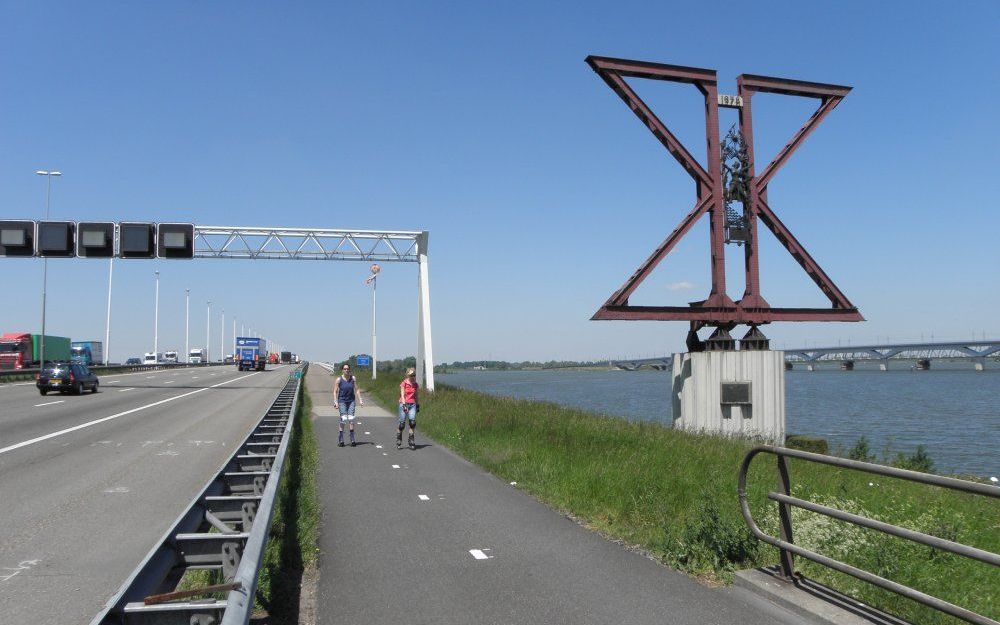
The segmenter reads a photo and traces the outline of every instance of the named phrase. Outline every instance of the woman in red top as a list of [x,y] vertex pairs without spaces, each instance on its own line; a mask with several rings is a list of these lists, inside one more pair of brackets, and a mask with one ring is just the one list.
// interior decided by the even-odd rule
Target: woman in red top
[[400,385],[399,410],[399,417],[396,443],[398,450],[402,445],[402,434],[406,421],[409,420],[409,428],[408,445],[410,449],[415,449],[414,435],[415,423],[419,405],[418,393],[419,385],[415,378],[415,368],[407,368],[406,376]]

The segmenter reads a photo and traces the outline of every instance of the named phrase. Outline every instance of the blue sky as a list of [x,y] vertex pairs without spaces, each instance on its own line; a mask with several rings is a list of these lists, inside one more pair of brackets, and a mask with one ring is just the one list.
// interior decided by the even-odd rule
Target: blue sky
[[[430,263],[435,359],[546,359],[660,354],[683,349],[684,323],[590,322],[589,318],[693,205],[693,186],[682,170],[584,62],[588,53],[718,69],[721,93],[734,93],[736,74],[751,73],[851,85],[854,89],[770,184],[770,204],[869,321],[859,324],[779,324],[764,328],[776,345],[1000,336],[996,227],[1000,83],[1000,4],[989,2],[889,3],[500,3],[3,3],[0,43],[0,217],[42,218],[45,181],[32,172],[52,167],[65,175],[53,183],[53,219],[187,221],[199,224],[414,229],[431,231]],[[239,317],[308,358],[331,358],[368,349],[371,303],[362,264],[199,260],[191,262],[121,261],[115,267],[112,357],[144,353],[152,344],[153,270],[162,271],[160,348],[183,347],[185,287],[192,290],[192,343],[204,343],[206,299],[213,299],[213,347],[221,308]],[[50,261],[48,330],[77,339],[103,339],[107,280],[106,261]],[[680,303],[708,293],[707,228],[702,222],[633,297],[633,303]],[[385,265],[379,283],[379,346],[383,357],[412,354],[416,330],[415,271],[413,265]],[[39,329],[41,261],[2,259],[0,332]],[[693,87],[632,83],[703,163],[703,119]],[[824,305],[824,299],[768,234],[761,251],[762,291],[773,305]],[[812,101],[762,95],[754,107],[758,160],[770,159],[811,112]]]

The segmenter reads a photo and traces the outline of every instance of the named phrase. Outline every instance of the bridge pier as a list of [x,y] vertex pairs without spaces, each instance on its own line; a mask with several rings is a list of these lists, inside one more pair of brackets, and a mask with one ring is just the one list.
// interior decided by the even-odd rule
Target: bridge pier
[[855,364],[853,360],[846,360],[841,362],[840,369],[846,371],[854,371],[854,365]]
[[889,366],[889,360],[887,359],[882,359],[879,365],[879,369],[882,371],[888,371],[890,367]]
[[930,358],[921,358],[917,360],[915,367],[916,370],[929,370],[931,367]]
[[807,366],[807,371],[809,371],[811,372],[816,370],[816,365],[812,363],[807,363],[806,368]]
[[977,371],[984,371],[986,367],[986,357],[977,357],[972,359],[973,361],[974,369]]

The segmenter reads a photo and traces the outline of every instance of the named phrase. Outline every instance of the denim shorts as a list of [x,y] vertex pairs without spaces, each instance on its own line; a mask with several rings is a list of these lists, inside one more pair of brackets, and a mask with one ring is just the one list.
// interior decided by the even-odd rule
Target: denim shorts
[[355,404],[354,400],[349,402],[339,402],[339,409],[341,421],[349,420],[353,421],[355,418]]
[[403,426],[407,418],[412,426],[415,422],[417,411],[416,404],[399,404],[399,417],[398,422],[400,426]]

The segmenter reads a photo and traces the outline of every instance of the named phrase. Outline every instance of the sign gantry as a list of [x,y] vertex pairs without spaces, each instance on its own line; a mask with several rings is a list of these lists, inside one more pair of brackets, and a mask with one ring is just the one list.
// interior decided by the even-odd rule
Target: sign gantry
[[[669,236],[591,318],[598,320],[689,320],[692,332],[709,325],[725,333],[737,325],[751,325],[751,332],[759,334],[756,326],[777,321],[863,321],[863,317],[774,212],[768,202],[768,185],[802,143],[850,91],[850,87],[745,74],[737,78],[737,95],[719,95],[715,70],[613,58],[590,56],[585,60],[637,116],[696,183],[696,204]],[[705,213],[709,214],[712,288],[707,298],[687,306],[631,306],[629,297]],[[745,293],[735,303],[726,293],[725,248],[727,241],[727,201],[719,122],[719,106],[739,109],[739,133],[745,156],[745,192],[739,195],[742,205],[739,241],[745,248]],[[707,171],[626,82],[626,77],[691,84],[704,96],[707,147]],[[761,293],[758,260],[758,221],[763,222],[830,301],[831,308],[782,308],[770,306]],[[755,172],[752,101],[757,92],[812,98],[821,102],[817,110],[759,174]]]

